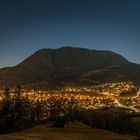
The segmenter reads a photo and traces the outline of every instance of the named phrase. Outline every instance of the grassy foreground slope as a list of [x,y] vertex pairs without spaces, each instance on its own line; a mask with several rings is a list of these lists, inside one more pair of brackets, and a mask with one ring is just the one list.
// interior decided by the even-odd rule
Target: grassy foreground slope
[[31,129],[26,130],[16,133],[8,134],[4,135],[0,135],[0,140],[136,140],[136,138],[134,137],[122,135],[119,135],[119,134],[107,131],[96,129],[91,128],[91,127],[79,122],[71,122],[73,123],[69,123],[65,128],[57,128],[49,127],[49,125],[40,125],[35,127]]

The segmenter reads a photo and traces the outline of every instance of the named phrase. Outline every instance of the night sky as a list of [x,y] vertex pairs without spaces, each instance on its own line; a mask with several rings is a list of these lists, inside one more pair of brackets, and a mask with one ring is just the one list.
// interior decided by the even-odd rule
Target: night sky
[[110,50],[119,53],[125,57],[130,61],[140,64],[140,0],[0,0],[0,67],[11,66],[15,65],[19,63],[39,49],[44,48],[57,48],[68,45],[75,47],[82,47],[91,49],[102,50]]

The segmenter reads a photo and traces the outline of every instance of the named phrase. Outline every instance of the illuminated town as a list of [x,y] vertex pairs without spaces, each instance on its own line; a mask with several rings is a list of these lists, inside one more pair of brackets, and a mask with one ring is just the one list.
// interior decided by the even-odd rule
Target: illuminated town
[[[57,103],[61,104],[61,108],[65,111],[68,107],[71,103],[73,108],[76,107],[78,111],[79,110],[92,110],[109,107],[110,108],[114,107],[115,108],[123,108],[128,109],[131,111],[139,112],[140,110],[140,103],[139,105],[140,95],[139,97],[140,92],[139,89],[136,89],[132,82],[120,82],[116,83],[112,83],[104,84],[96,86],[84,87],[66,87],[62,89],[52,90],[29,90],[21,89],[21,96],[24,97],[34,104],[36,102],[45,103],[45,108],[49,109],[49,108],[51,101],[54,105]],[[15,90],[10,90],[10,98],[14,98],[15,94]],[[1,101],[4,97],[3,91],[2,90],[1,93]]]

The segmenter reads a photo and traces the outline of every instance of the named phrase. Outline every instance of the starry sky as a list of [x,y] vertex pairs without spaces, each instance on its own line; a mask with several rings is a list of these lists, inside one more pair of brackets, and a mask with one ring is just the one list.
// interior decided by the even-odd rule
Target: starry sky
[[132,62],[139,63],[140,65],[140,0],[0,0],[0,67],[14,66],[19,63],[32,54],[38,50],[42,48],[58,48],[64,46],[69,46],[93,49],[100,50],[110,50],[118,53],[122,55]]

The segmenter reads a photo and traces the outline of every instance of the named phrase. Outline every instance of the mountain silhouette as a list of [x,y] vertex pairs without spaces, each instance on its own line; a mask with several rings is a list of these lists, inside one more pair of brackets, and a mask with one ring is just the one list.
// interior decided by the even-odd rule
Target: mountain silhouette
[[140,78],[139,80],[140,70],[140,65],[136,64],[130,62],[120,55],[116,53],[109,51],[102,51],[92,50],[81,48],[77,48],[66,46],[68,47],[64,47],[56,49],[42,49],[38,51],[29,57],[19,64],[13,67],[1,68],[0,71],[0,87],[7,86],[25,85],[41,83],[45,82],[49,84],[51,83],[62,84],[68,83],[83,84],[89,84],[106,82],[123,81],[131,81],[136,84],[140,84]]

